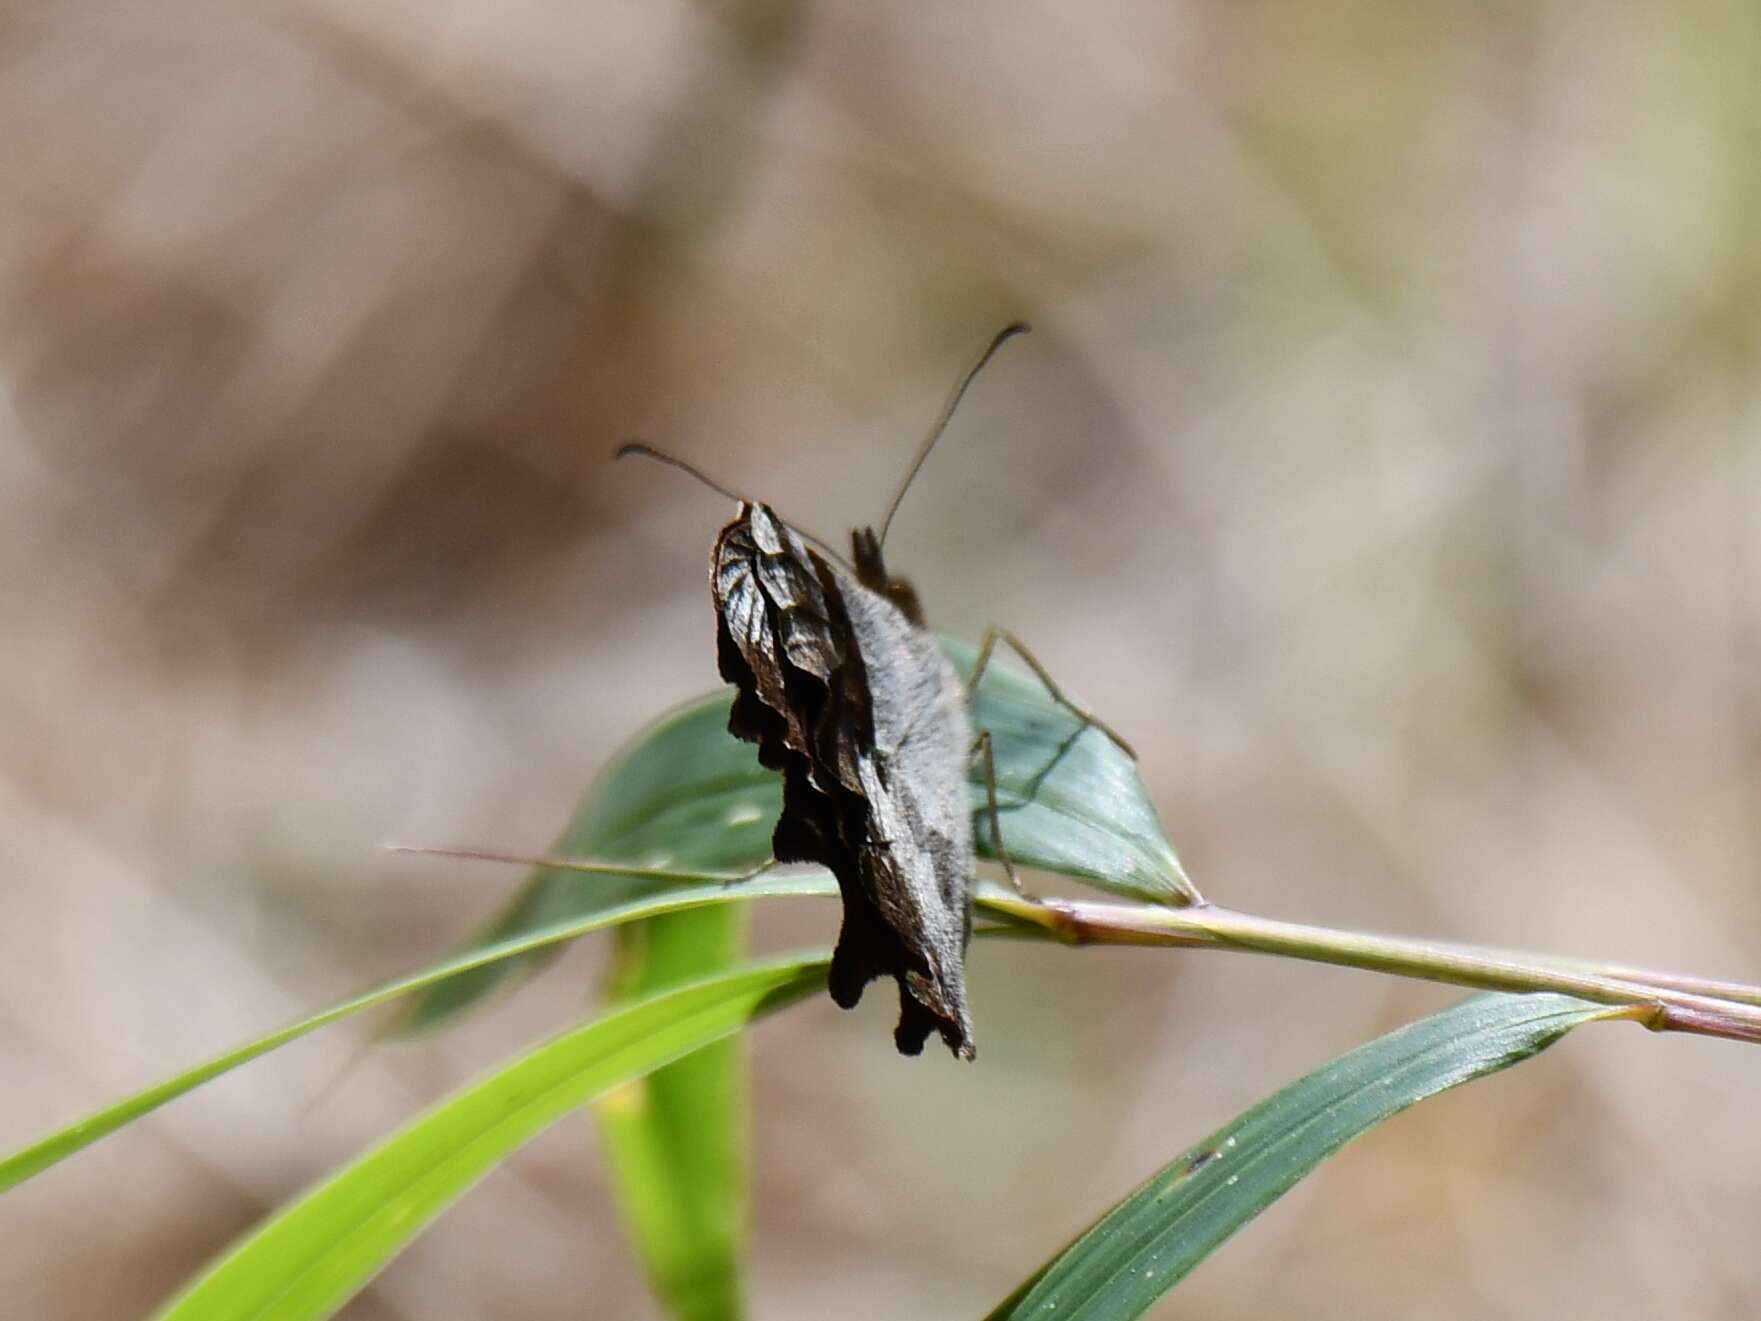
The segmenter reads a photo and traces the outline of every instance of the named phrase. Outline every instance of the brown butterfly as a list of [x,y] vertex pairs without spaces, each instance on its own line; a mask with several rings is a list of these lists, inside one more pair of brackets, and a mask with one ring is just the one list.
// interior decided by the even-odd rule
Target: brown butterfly
[[967,704],[997,640],[1007,641],[1032,666],[1053,695],[1090,722],[1093,717],[1068,702],[1016,638],[997,629],[987,633],[970,680],[964,683],[928,630],[914,588],[885,569],[881,545],[901,499],[976,374],[1004,342],[1029,328],[1019,322],[1002,330],[960,382],[901,485],[878,535],[869,527],[853,530],[851,560],[785,522],[769,506],[737,495],[673,456],[633,443],[619,448],[677,466],[739,503],[738,514],[717,535],[710,559],[719,671],[736,689],[729,732],[757,745],[760,762],[784,776],[783,810],[772,839],[775,861],[820,863],[837,878],[845,910],[828,982],[835,1003],[853,1008],[870,980],[891,975],[898,983],[902,1013],[894,1037],[900,1052],[915,1056],[934,1030],[960,1059],[974,1058],[973,1032],[963,979],[976,865],[967,778],[975,754],[985,766],[992,835],[1014,880],[998,827],[988,734],[973,735]]

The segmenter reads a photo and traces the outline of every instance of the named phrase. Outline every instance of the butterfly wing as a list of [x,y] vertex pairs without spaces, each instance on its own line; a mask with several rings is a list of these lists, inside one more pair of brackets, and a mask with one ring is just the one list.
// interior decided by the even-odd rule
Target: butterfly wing
[[857,583],[846,581],[843,601],[866,672],[872,737],[859,766],[867,812],[859,856],[865,894],[898,943],[900,960],[880,969],[901,978],[902,1017],[895,1039],[904,1053],[916,1054],[930,1030],[939,1031],[956,1055],[972,1057],[972,1033],[964,986],[964,956],[970,936],[971,894],[975,865],[966,770],[972,741],[962,684],[931,634],[909,622],[889,600]]
[[829,980],[833,998],[845,1008],[855,1005],[868,981],[891,974],[900,984],[901,1020],[894,1038],[902,1052],[915,1055],[933,1030],[961,1057],[973,1055],[963,980],[973,858],[964,769],[970,739],[959,682],[929,633],[910,624],[895,607],[819,556],[765,506],[745,503],[717,538],[712,555],[712,592],[718,615],[718,657],[721,673],[737,690],[729,731],[758,745],[760,761],[784,775],[784,807],[772,844],[779,861],[810,861],[826,866],[839,881],[845,914]]

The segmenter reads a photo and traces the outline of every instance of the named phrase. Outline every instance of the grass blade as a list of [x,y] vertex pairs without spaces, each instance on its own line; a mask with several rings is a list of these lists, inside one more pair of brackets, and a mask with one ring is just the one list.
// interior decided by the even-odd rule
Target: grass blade
[[0,1194],[14,1186],[206,1082],[320,1028],[498,960],[522,956],[576,938],[596,929],[706,906],[738,905],[754,898],[779,896],[828,897],[837,895],[836,884],[823,874],[761,878],[733,890],[721,885],[679,889],[637,899],[584,916],[566,918],[451,957],[418,972],[385,983],[365,993],[261,1035],[98,1110],[0,1159]]
[[1285,1087],[1173,1161],[1114,1208],[992,1312],[988,1320],[1124,1321],[1140,1316],[1221,1243],[1352,1138],[1427,1096],[1508,1067],[1542,1050],[1576,1025],[1621,1011],[1557,995],[1479,996],[1362,1046]]
[[[662,1305],[678,1321],[735,1321],[740,1316],[749,1177],[744,1042],[733,1036],[621,1087],[595,1109],[614,1193],[636,1256]],[[758,766],[750,748],[726,734],[727,698],[693,705],[660,720],[613,763],[554,846],[558,856],[694,871],[740,872],[767,861],[781,793],[776,775]],[[720,904],[619,926],[615,965],[603,997],[610,1006],[636,1000],[739,963],[745,947],[744,906]],[[589,912],[661,886],[647,877],[586,875],[560,868],[536,868],[513,906],[491,930],[516,931],[535,914]],[[415,1006],[410,1026],[434,1027],[486,995],[500,978],[535,971],[544,955],[509,961],[439,986]]]
[[158,1314],[162,1321],[299,1321],[331,1315],[404,1245],[479,1178],[536,1133],[592,1098],[744,1027],[751,1020],[798,1001],[822,987],[829,955],[815,952],[717,975],[632,1004],[543,1044],[443,1102],[285,1208],[234,1246]]
[[[749,1151],[743,1041],[736,1037],[709,1046],[605,1095],[594,1107],[601,1143],[627,1233],[659,1302],[677,1321],[733,1321],[742,1315],[742,1269],[749,1210]],[[609,1004],[633,1001],[739,961],[744,948],[744,907],[726,906],[659,918],[619,929],[619,962],[606,992]]]

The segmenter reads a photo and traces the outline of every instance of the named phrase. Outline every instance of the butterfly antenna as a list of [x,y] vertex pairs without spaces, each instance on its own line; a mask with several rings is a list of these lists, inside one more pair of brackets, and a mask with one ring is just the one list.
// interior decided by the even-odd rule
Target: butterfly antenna
[[[689,462],[639,441],[630,441],[619,446],[614,455],[614,460],[633,455],[648,458],[684,472],[708,488],[738,503],[756,505],[760,502],[739,493],[710,477]],[[790,521],[789,526],[805,539],[830,555],[846,568],[850,567],[842,554],[823,540]]]
[[707,475],[689,462],[639,441],[630,441],[619,446],[613,458],[618,459],[634,455],[648,458],[684,472],[708,488],[738,503],[757,503]]
[[911,465],[890,504],[881,527],[878,544],[883,547],[892,521],[905,495],[929,454],[941,437],[963,397],[975,379],[1001,347],[1010,339],[1030,332],[1031,327],[1026,321],[1017,321],[1005,327],[995,335],[979,357],[964,374],[938,415],[927,437],[920,447]]

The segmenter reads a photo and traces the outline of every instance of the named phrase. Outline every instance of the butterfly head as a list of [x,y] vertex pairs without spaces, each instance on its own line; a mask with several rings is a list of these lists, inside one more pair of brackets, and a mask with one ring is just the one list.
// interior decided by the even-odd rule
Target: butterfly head
[[913,586],[904,578],[890,575],[885,567],[880,540],[872,528],[863,527],[851,530],[852,560],[858,580],[864,586],[886,598],[914,625],[925,627],[925,619],[920,602]]

